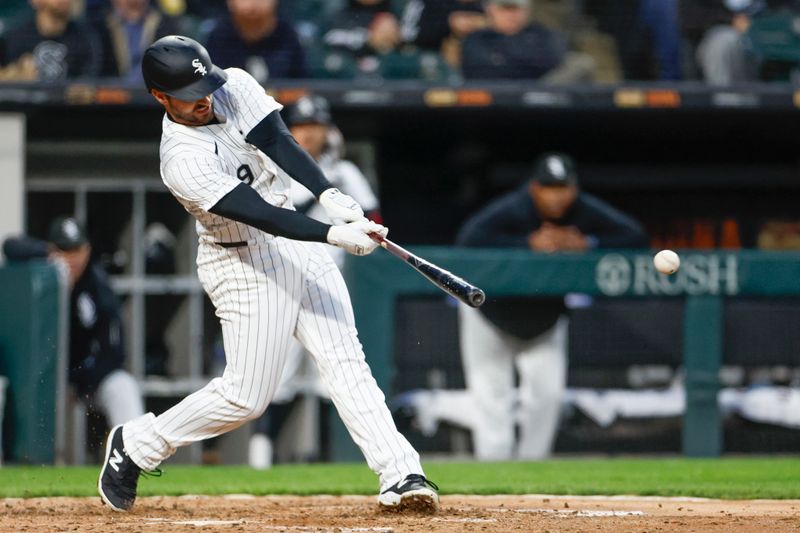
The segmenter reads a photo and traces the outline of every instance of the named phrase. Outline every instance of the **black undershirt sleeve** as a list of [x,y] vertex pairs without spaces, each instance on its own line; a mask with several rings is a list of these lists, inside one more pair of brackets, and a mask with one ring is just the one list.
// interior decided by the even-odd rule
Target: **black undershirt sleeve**
[[273,111],[260,122],[246,135],[245,140],[258,148],[279,165],[287,174],[310,190],[316,198],[324,191],[332,186],[312,157],[299,146],[285,125],[278,111]]
[[241,183],[209,209],[211,213],[243,223],[273,235],[280,236],[295,240],[306,241],[327,242],[327,235],[330,225],[322,223],[292,210],[276,207],[265,201],[258,193],[245,183]]

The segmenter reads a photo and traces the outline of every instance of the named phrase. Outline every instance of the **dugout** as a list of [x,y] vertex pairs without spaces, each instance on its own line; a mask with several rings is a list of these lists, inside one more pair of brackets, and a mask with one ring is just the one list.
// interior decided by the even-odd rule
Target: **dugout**
[[[580,420],[563,423],[555,448],[557,452],[654,453],[683,453],[690,456],[717,456],[724,452],[794,451],[797,447],[798,431],[769,427],[758,437],[757,425],[733,416],[723,418],[718,397],[727,380],[723,366],[745,370],[779,365],[797,367],[800,336],[791,319],[800,311],[797,254],[749,252],[683,253],[685,269],[679,276],[669,277],[656,273],[650,265],[651,255],[640,252],[595,252],[583,254],[533,254],[523,251],[421,248],[419,254],[484,288],[489,299],[498,296],[548,296],[579,292],[597,298],[591,306],[571,310],[568,386],[598,388],[631,387],[629,367],[655,365],[682,370],[686,407],[670,417],[654,416],[652,420],[624,421],[606,431]],[[453,303],[440,296],[437,289],[399,261],[384,253],[359,260],[349,260],[345,272],[353,299],[360,336],[380,386],[394,396],[416,388],[455,389],[464,387],[458,352],[457,322]],[[451,451],[465,444],[447,428],[427,440],[407,425],[422,451]],[[707,276],[698,276],[684,271],[705,264]]]

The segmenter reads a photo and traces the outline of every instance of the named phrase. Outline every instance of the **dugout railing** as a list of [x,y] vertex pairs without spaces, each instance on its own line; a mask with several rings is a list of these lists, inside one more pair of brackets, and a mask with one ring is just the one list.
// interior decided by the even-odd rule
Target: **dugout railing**
[[[686,407],[682,423],[682,452],[688,456],[718,457],[723,451],[722,419],[717,401],[724,350],[723,335],[723,302],[727,296],[800,296],[800,253],[747,251],[681,252],[682,268],[672,276],[659,275],[652,265],[652,251],[611,251],[580,254],[534,254],[523,250],[465,249],[434,247],[418,247],[413,250],[423,257],[467,279],[485,290],[488,298],[499,296],[547,296],[580,293],[608,298],[655,297],[683,298],[684,304],[682,357],[685,374]],[[352,296],[360,338],[378,384],[388,396],[395,370],[394,355],[395,315],[396,301],[403,296],[437,295],[439,290],[402,262],[386,253],[380,251],[365,258],[349,259],[344,273]],[[331,458],[335,460],[357,459],[358,452],[343,426],[334,415],[331,425]]]

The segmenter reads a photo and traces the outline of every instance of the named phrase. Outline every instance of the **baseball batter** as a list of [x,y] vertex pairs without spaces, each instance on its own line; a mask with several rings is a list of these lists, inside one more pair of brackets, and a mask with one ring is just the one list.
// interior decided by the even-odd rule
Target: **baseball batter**
[[[379,506],[436,510],[438,503],[437,487],[425,478],[417,452],[396,429],[383,396],[371,374],[358,339],[348,292],[340,273],[321,243],[330,243],[358,256],[371,253],[377,246],[368,234],[387,234],[387,228],[365,219],[358,203],[331,186],[313,160],[295,143],[279,116],[280,105],[244,70],[217,68],[199,43],[182,36],[168,36],[157,41],[145,51],[142,68],[148,90],[165,109],[160,153],[162,178],[169,190],[195,219],[199,240],[197,262],[199,278],[221,321],[227,364],[223,375],[157,417],[151,412],[111,429],[98,485],[102,500],[116,511],[128,511],[134,504],[139,473],[153,471],[181,446],[223,434],[261,415],[270,403],[280,379],[290,338],[296,336],[313,356],[339,414],[380,481]],[[289,194],[292,177],[313,192],[332,220],[343,220],[342,225],[328,225],[295,212]]]

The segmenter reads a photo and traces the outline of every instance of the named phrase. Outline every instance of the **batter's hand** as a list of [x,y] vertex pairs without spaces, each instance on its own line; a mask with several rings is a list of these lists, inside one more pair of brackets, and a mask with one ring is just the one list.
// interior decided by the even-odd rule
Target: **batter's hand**
[[336,188],[330,188],[322,192],[319,198],[319,202],[325,210],[327,215],[334,223],[338,223],[342,222],[347,223],[355,222],[364,218],[364,213],[360,205],[351,197],[342,193]]
[[368,255],[378,247],[378,243],[368,236],[371,233],[376,233],[384,237],[388,234],[388,229],[380,224],[362,218],[362,219],[345,225],[331,226],[327,235],[327,239],[329,243],[341,248],[354,255]]

